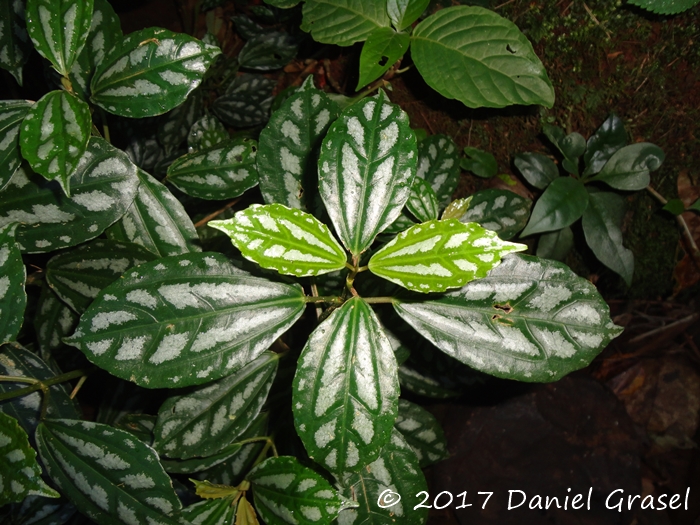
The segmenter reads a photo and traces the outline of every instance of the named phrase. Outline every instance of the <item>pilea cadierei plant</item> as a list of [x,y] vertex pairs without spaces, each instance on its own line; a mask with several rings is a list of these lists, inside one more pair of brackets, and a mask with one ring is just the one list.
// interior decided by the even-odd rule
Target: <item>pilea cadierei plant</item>
[[[427,508],[414,509],[411,498],[427,488],[421,468],[446,457],[446,442],[436,419],[418,405],[401,398],[401,389],[434,398],[453,395],[472,370],[523,381],[553,381],[589,363],[619,331],[595,287],[560,263],[519,254],[526,246],[508,241],[525,223],[530,203],[510,192],[485,193],[450,203],[460,172],[455,143],[441,135],[417,140],[406,115],[383,91],[342,108],[309,79],[279,103],[257,139],[234,137],[209,113],[196,120],[203,104],[199,84],[214,90],[229,79],[211,111],[243,127],[260,125],[269,91],[255,98],[252,112],[241,93],[256,94],[265,78],[231,74],[239,66],[267,70],[281,67],[277,36],[255,34],[255,26],[242,22],[254,45],[232,63],[213,44],[153,27],[123,37],[115,14],[105,0],[30,0],[5,6],[2,64],[21,79],[21,65],[31,45],[53,65],[62,86],[36,101],[0,102],[0,434],[0,513],[8,523],[68,523],[77,512],[100,524],[253,523],[425,523]],[[107,141],[107,114],[133,118],[163,116],[155,139],[171,161],[164,184],[143,169],[154,157],[133,144],[128,156]],[[77,379],[76,392],[92,372],[84,357],[116,381],[94,417],[87,421],[63,383]],[[253,204],[225,218],[229,205],[197,222],[210,226],[198,233],[184,203],[236,198],[257,185],[265,204]],[[25,283],[42,285],[29,309]],[[401,502],[379,501],[386,490],[405,496]],[[44,270],[27,277],[24,259]],[[388,2],[407,10],[421,2]],[[150,412],[144,402],[165,399]],[[20,32],[25,19],[30,42]]]

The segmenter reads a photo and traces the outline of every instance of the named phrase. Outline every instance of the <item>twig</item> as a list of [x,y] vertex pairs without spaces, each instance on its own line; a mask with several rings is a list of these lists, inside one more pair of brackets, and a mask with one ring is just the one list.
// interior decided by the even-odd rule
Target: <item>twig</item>
[[327,79],[330,85],[335,89],[337,93],[342,94],[345,92],[343,90],[338,83],[331,75],[330,69],[331,69],[331,61],[327,58],[323,60],[324,71]]
[[611,34],[600,22],[591,10],[587,5],[586,3],[583,3],[584,8],[587,12],[591,18],[606,34],[609,40],[611,39]]
[[[676,215],[676,219],[682,230],[683,235],[686,239],[690,247],[690,254],[699,270],[700,268],[700,250],[695,242],[688,226],[682,215]],[[659,193],[650,186],[645,187],[662,205],[666,205],[668,201]]]
[[650,337],[664,334],[668,332],[672,332],[683,328],[687,325],[690,325],[700,319],[700,313],[694,313],[667,325],[659,327],[639,335],[629,340],[627,343],[631,345],[636,344]]
[[207,224],[211,220],[215,218],[222,213],[228,209],[232,207],[240,201],[240,198],[237,198],[232,201],[228,203],[220,209],[206,216],[198,222],[194,224],[195,228],[203,226]]
[[494,10],[497,10],[516,1],[517,0],[509,0],[495,7]]

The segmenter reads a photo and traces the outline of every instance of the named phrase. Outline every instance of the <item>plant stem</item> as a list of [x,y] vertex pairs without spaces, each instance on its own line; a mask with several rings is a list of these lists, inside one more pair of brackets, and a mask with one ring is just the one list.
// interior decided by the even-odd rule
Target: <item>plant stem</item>
[[382,304],[393,303],[395,299],[395,298],[387,296],[381,296],[377,297],[365,297],[363,298],[366,303],[371,304]]
[[[680,226],[683,234],[690,248],[690,254],[698,268],[700,268],[700,250],[695,242],[687,224],[681,215],[677,215],[676,220]],[[668,201],[663,196],[650,186],[645,187],[648,192],[658,200],[662,205],[666,205]]]
[[82,376],[86,376],[94,370],[94,366],[93,368],[75,370],[46,380],[40,380],[26,377],[4,376],[0,376],[0,381],[28,383],[32,385],[27,387],[0,394],[0,402],[29,394],[38,390],[43,390],[46,394],[50,386],[71,380]]
[[338,296],[305,296],[305,303],[329,303],[338,305],[342,304],[342,298]]
[[240,198],[236,198],[230,202],[220,209],[206,216],[198,222],[194,224],[195,228],[203,226],[216,217],[239,202]]

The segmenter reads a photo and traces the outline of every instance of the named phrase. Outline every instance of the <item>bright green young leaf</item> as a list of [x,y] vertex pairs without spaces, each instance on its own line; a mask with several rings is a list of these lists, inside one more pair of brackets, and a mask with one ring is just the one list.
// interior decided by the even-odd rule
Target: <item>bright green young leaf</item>
[[436,194],[440,206],[445,206],[451,201],[452,195],[457,186],[460,174],[459,153],[453,140],[448,135],[430,135],[419,143],[417,176],[428,181]]
[[61,76],[67,77],[75,60],[85,44],[91,24],[93,11],[93,0],[27,0],[26,14],[27,29],[37,51],[51,62]]
[[399,389],[396,362],[392,348],[370,306],[357,296],[347,301],[314,330],[300,356],[293,386],[293,408],[296,429],[310,457],[335,473],[355,471],[378,458],[381,447],[388,443],[397,412]]
[[154,433],[155,437],[154,448],[161,454],[172,458],[189,459],[197,456],[206,457],[220,452],[247,429],[258,415],[267,397],[278,368],[279,355],[269,352],[265,352],[233,374],[199,388],[187,394],[173,396],[167,399],[160,408]]
[[231,199],[239,196],[249,189],[258,184],[258,174],[256,160],[257,143],[253,140],[242,138],[233,138],[210,148],[190,153],[181,157],[171,164],[168,169],[167,181],[184,193],[198,198],[214,200]]
[[24,320],[24,313],[27,301],[25,286],[26,272],[19,248],[14,240],[17,223],[10,224],[0,227],[0,344],[15,340]]
[[10,72],[21,87],[23,83],[22,68],[27,61],[32,47],[26,28],[25,15],[25,1],[2,1],[0,5],[0,67]]
[[265,350],[302,315],[305,305],[303,290],[297,285],[288,285],[253,277],[233,266],[224,255],[212,253],[193,253],[146,263],[125,273],[121,278],[101,292],[82,317],[77,330],[66,342],[81,349],[89,359],[112,374],[149,388],[172,388],[204,383],[228,375],[253,360]]
[[613,113],[587,141],[587,147],[584,156],[584,160],[586,167],[583,174],[586,177],[600,172],[603,167],[615,152],[626,145],[628,137],[622,120]]
[[160,122],[157,133],[157,138],[160,143],[165,149],[166,153],[171,153],[178,150],[188,137],[190,130],[202,112],[202,89],[195,89],[181,105],[160,117]]
[[437,196],[428,182],[424,179],[419,177],[415,177],[412,186],[410,194],[405,206],[412,215],[421,222],[438,219],[438,203]]
[[338,117],[338,106],[322,91],[314,88],[312,74],[293,95],[288,97],[272,115],[266,127],[261,131],[259,139],[259,149],[257,158],[261,192],[267,203],[278,202],[292,208],[299,208],[308,212],[313,208],[314,198],[318,196],[318,169],[316,161],[320,144],[330,125]]
[[207,480],[201,481],[191,480],[195,486],[195,492],[197,496],[207,499],[226,499],[231,500],[239,496],[241,492],[240,488],[224,484],[219,484],[213,483]]
[[416,148],[415,135],[408,124],[408,116],[397,106],[389,103],[384,92],[380,91],[378,96],[364,99],[345,110],[331,127],[323,142],[319,162],[319,185],[322,198],[337,233],[345,246],[354,256],[358,256],[371,245],[377,234],[390,225],[399,215],[409,195],[416,168]]
[[623,147],[615,152],[601,170],[592,180],[601,181],[616,189],[633,191],[644,189],[650,183],[650,172],[659,169],[665,158],[665,154],[659,147],[650,143],[637,143]]
[[588,193],[580,180],[569,177],[559,177],[552,182],[541,196],[535,205],[528,223],[520,236],[524,237],[532,234],[557,230],[569,226],[581,217],[588,205]]
[[297,50],[295,39],[286,33],[276,32],[271,32],[253,36],[250,40],[248,40],[239,53],[237,58],[241,67],[261,71],[268,71],[282,68],[287,64],[296,56]]
[[229,139],[229,135],[223,124],[213,115],[206,114],[193,124],[188,135],[187,139],[189,150],[193,151],[210,148],[219,144]]
[[253,205],[239,212],[231,219],[215,221],[210,221],[208,225],[226,233],[243,256],[265,268],[273,269],[282,274],[300,276],[319,275],[344,268],[347,260],[347,255],[326,226],[310,214],[278,204]]
[[[451,219],[460,219],[466,212],[469,208],[471,201],[473,197],[471,195],[470,197],[458,199],[451,202],[443,212],[441,218],[442,220]],[[467,221],[470,222],[479,222],[477,221]]]
[[40,456],[51,479],[68,499],[84,514],[101,525],[121,525],[125,523],[161,523],[165,525],[174,525],[180,523],[172,514],[180,511],[181,503],[172,487],[172,482],[161,466],[154,450],[129,433],[111,426],[90,422],[66,419],[49,419],[42,422],[36,430],[36,439]]
[[460,287],[473,279],[484,277],[493,268],[498,265],[502,256],[508,253],[528,249],[525,245],[502,241],[495,233],[485,229],[475,223],[462,223],[454,219],[441,221],[435,220],[414,226],[400,234],[374,254],[367,265],[373,273],[410,290],[424,293],[433,292],[441,292],[449,288]]
[[389,27],[390,23],[385,2],[378,2],[370,0],[306,0],[303,7],[303,20],[301,26],[302,31],[310,32],[314,40],[322,43],[343,46],[349,46],[357,42],[366,40],[375,29],[381,27]]
[[19,502],[29,495],[35,495],[52,498],[59,498],[60,494],[48,486],[41,478],[41,469],[36,460],[36,453],[30,445],[27,433],[22,429],[15,418],[0,412],[0,506],[15,502]]
[[0,191],[6,186],[12,176],[19,167],[22,161],[19,142],[20,128],[22,121],[29,110],[33,105],[26,101],[12,101],[0,101]]
[[329,482],[316,472],[302,465],[296,458],[287,456],[269,458],[255,467],[246,478],[252,485],[256,509],[268,525],[294,525],[298,523],[331,523],[343,509],[356,506],[356,503],[346,500],[333,488]]
[[225,123],[231,126],[243,128],[264,124],[268,120],[270,107],[274,98],[272,93],[276,82],[261,75],[244,73],[243,75],[237,76],[227,88],[225,93],[214,101],[211,108],[213,113]]
[[91,82],[91,100],[100,107],[116,115],[135,118],[160,115],[180,105],[201,82],[209,66],[221,52],[217,47],[208,45],[187,35],[158,28],[149,28],[131,33],[125,37],[115,52],[109,54],[97,68]]
[[428,84],[445,97],[459,100],[469,107],[503,107],[514,104],[539,104],[552,108],[554,101],[554,91],[543,66],[527,39],[514,24],[490,10],[479,7],[456,6],[440,10],[416,26],[411,38],[411,55],[420,73]]
[[399,381],[403,392],[407,391],[419,395],[434,399],[444,399],[459,396],[461,392],[446,387],[433,377],[424,374],[423,371],[409,364],[404,363],[399,368]]
[[514,164],[527,181],[536,188],[543,190],[553,181],[559,177],[559,171],[555,163],[548,157],[542,154],[532,152],[517,154],[514,158]]
[[634,257],[633,252],[623,246],[621,227],[625,211],[625,200],[619,195],[609,192],[590,192],[589,197],[589,204],[582,217],[582,224],[587,244],[599,260],[608,267],[623,277],[628,286],[631,286],[634,269]]
[[20,141],[22,155],[29,163],[34,171],[51,180],[57,179],[66,194],[70,196],[70,180],[88,145],[92,124],[92,120],[89,106],[79,98],[65,91],[51,91],[40,99],[30,110],[25,117],[21,126]]
[[425,11],[431,0],[387,0],[387,12],[394,27],[399,31],[401,31],[408,27],[419,18],[421,14]]
[[363,46],[360,58],[359,70],[360,76],[356,88],[357,92],[366,85],[380,77],[404,55],[409,48],[410,38],[407,33],[397,32],[390,27],[378,27],[371,32]]
[[569,226],[564,228],[550,232],[545,233],[541,235],[538,241],[536,253],[537,257],[551,259],[563,262],[566,257],[574,246],[574,237],[573,232]]
[[473,281],[462,288],[434,300],[420,302],[395,300],[394,307],[401,317],[442,351],[475,369],[499,377],[532,382],[555,381],[572,371],[586,366],[622,330],[610,321],[608,307],[593,285],[558,262],[519,255],[513,255],[506,258],[483,279]]
[[680,215],[686,211],[684,203],[681,199],[669,199],[662,209],[676,216]]
[[495,177],[498,173],[498,165],[495,158],[492,154],[473,147],[464,147],[465,158],[461,158],[460,167],[465,170],[468,171],[481,178],[490,178]]
[[496,232],[500,238],[507,240],[513,238],[526,225],[532,201],[510,191],[501,189],[487,189],[476,192],[472,197],[467,210],[459,219],[462,223],[475,222],[487,229]]
[[406,442],[410,445],[417,457],[422,468],[448,458],[447,443],[441,426],[432,414],[420,406],[400,398],[398,415],[395,425],[396,430],[400,431]]
[[52,353],[63,345],[62,338],[71,334],[78,322],[79,316],[59,298],[49,286],[43,283],[33,323],[41,357],[47,359],[52,356]]
[[629,3],[661,15],[674,15],[687,10],[698,4],[700,0],[629,0]]
[[223,498],[221,499],[205,500],[189,505],[183,509],[181,516],[190,523],[195,523],[198,525],[233,525],[236,515],[237,505],[233,505],[230,499]]

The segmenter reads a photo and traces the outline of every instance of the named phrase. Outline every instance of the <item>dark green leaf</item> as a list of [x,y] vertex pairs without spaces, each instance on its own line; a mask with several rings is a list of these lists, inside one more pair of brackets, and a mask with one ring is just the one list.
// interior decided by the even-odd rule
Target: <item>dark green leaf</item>
[[10,505],[0,508],[0,519],[4,519],[4,523],[11,525],[62,525],[68,522],[72,516],[76,513],[76,508],[64,498],[58,499],[50,499],[40,496],[28,496],[19,504]]
[[366,40],[377,27],[389,27],[390,23],[385,3],[368,0],[306,0],[303,7],[303,20],[301,26],[302,31],[310,32],[314,40],[318,42],[343,46],[349,46],[357,42]]
[[41,292],[37,306],[37,312],[33,323],[36,336],[42,358],[48,360],[54,351],[63,345],[62,338],[72,333],[78,322],[79,316],[59,298],[48,285],[44,283]]
[[664,205],[662,209],[674,215],[681,215],[685,210],[685,206],[682,200],[678,199],[671,199]]
[[452,195],[458,184],[460,172],[459,159],[459,153],[453,140],[448,135],[430,135],[420,142],[418,154],[417,176],[429,182],[437,197],[440,206],[445,206],[451,201]]
[[152,446],[154,437],[153,435],[157,417],[152,415],[144,414],[127,414],[120,418],[119,419],[117,424],[113,425],[117,428],[124,430],[132,434],[147,445]]
[[20,128],[22,121],[29,110],[33,105],[26,101],[0,101],[0,191],[6,186],[15,172],[19,167],[22,161],[19,142]]
[[378,27],[372,31],[365,42],[361,52],[359,69],[360,75],[356,90],[360,89],[381,76],[403,56],[409,48],[410,38],[407,33],[397,32],[390,27]]
[[483,178],[490,178],[495,177],[498,173],[498,165],[495,158],[492,154],[473,147],[465,147],[464,150],[465,158],[461,159],[460,164],[461,168],[472,173],[477,176]]
[[428,182],[424,179],[419,177],[415,177],[412,186],[409,198],[406,203],[406,207],[413,216],[421,222],[438,219],[438,203],[437,196]]
[[164,160],[165,156],[164,150],[155,138],[148,139],[134,139],[125,150],[131,161],[144,171],[151,173],[160,162]]
[[231,19],[235,26],[237,34],[245,40],[249,40],[257,36],[266,33],[269,31],[261,26],[245,15],[235,15],[231,17]]
[[270,106],[274,97],[272,93],[276,82],[263,76],[246,73],[236,77],[226,90],[225,94],[215,100],[212,106],[212,111],[226,124],[236,127],[250,127],[265,123],[268,119]]
[[447,388],[434,378],[424,374],[422,370],[409,364],[402,364],[399,368],[399,380],[402,390],[430,398],[437,399],[445,399],[458,396],[461,393],[457,390]]
[[629,0],[629,3],[643,8],[658,14],[667,15],[674,15],[687,10],[698,4],[700,0]]
[[14,240],[17,223],[12,223],[8,225],[0,227],[0,344],[15,340],[24,320],[24,313],[27,301],[25,286],[26,272],[19,248]]
[[389,234],[393,235],[404,231],[412,226],[416,225],[416,222],[407,215],[406,213],[402,212],[393,223],[386,228],[383,232],[383,234]]
[[293,7],[298,4],[301,0],[266,0],[266,3],[275,7],[286,9]]
[[210,148],[219,144],[229,139],[229,135],[223,124],[213,115],[206,114],[192,125],[187,138],[188,145],[190,152],[198,150]]
[[199,117],[201,113],[202,103],[202,93],[201,89],[195,89],[182,104],[161,117],[157,135],[158,141],[162,144],[167,154],[178,150],[179,146],[183,144],[187,137],[191,128]]
[[32,47],[26,27],[25,16],[25,0],[17,1],[4,1],[0,3],[0,67],[10,72],[14,77],[21,87],[23,82],[22,68],[27,61]]
[[430,4],[430,0],[387,0],[387,12],[395,28],[400,31],[410,26],[413,22],[417,20]]
[[254,70],[265,71],[273,70],[282,68],[294,58],[297,52],[297,46],[294,39],[289,34],[278,32],[271,32],[253,36],[243,47],[237,57],[241,67]]
[[588,204],[588,193],[580,180],[568,177],[559,177],[552,182],[538,200],[533,210],[528,224],[521,234],[522,237],[536,233],[558,230],[570,225],[581,217]]
[[471,198],[468,209],[460,218],[460,222],[478,222],[482,227],[496,232],[504,240],[510,239],[526,225],[529,216],[529,212],[532,202],[528,199],[507,190],[497,189],[486,189],[475,193]]
[[700,199],[698,199],[687,208],[689,210],[700,212]]
[[587,147],[584,157],[586,167],[583,174],[585,176],[589,176],[600,172],[603,167],[614,153],[627,144],[627,134],[622,120],[613,114],[608,118],[588,140]]
[[536,254],[538,257],[556,260],[563,261],[574,246],[574,237],[573,232],[569,226],[562,229],[542,234],[538,241]]
[[522,153],[515,156],[514,163],[520,172],[530,184],[539,189],[543,190],[553,181],[559,177],[559,171],[555,163],[548,157],[542,154],[536,153]]
[[204,500],[190,505],[183,509],[181,516],[190,523],[195,523],[198,525],[233,525],[236,516],[237,504],[232,504],[232,500],[225,498]]
[[641,190],[648,186],[650,181],[650,172],[658,169],[665,159],[665,155],[661,148],[650,143],[637,143],[621,148],[615,152],[597,175],[590,180],[602,181],[615,189],[628,190]]
[[447,443],[441,426],[432,414],[420,406],[400,398],[398,416],[394,426],[402,435],[416,455],[422,468],[448,458]]

